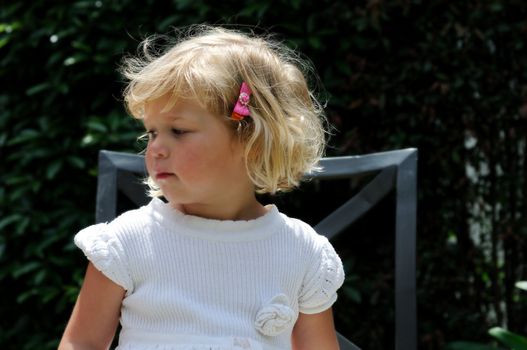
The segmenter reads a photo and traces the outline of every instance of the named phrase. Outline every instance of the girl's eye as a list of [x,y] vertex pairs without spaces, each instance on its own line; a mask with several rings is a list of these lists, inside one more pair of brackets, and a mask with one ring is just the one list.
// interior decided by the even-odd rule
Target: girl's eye
[[150,136],[148,132],[146,132],[137,137],[137,141],[141,142],[148,141],[150,138]]
[[[148,130],[142,135],[137,139],[141,141],[144,140],[148,141],[152,141],[157,137],[158,133],[157,131],[153,130]],[[188,132],[183,130],[173,128],[172,127],[171,132],[174,136],[178,137]]]
[[186,133],[186,131],[174,128],[171,129],[171,130],[174,135],[179,136],[180,136]]
[[148,140],[149,141],[153,140],[157,136],[157,132],[152,130],[149,130],[144,134]]

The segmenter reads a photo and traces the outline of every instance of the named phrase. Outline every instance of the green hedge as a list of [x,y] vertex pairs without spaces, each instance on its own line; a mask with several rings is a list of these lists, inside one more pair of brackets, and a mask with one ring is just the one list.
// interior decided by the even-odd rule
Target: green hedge
[[[328,97],[327,115],[338,130],[327,152],[331,155],[359,154],[404,147],[420,148],[419,180],[418,287],[420,349],[439,349],[452,340],[485,340],[488,327],[507,321],[509,330],[527,334],[527,302],[514,291],[514,281],[526,278],[526,172],[527,54],[525,43],[527,8],[523,1],[474,1],[458,2],[407,0],[363,1],[170,1],[113,1],[11,1],[0,8],[0,144],[0,296],[0,346],[4,349],[55,349],[81,283],[86,261],[72,245],[72,234],[93,221],[98,149],[137,151],[136,138],[142,126],[125,115],[120,95],[124,84],[116,71],[122,55],[133,52],[144,35],[170,32],[171,27],[205,22],[255,26],[256,33],[269,30],[313,60],[323,83],[322,95]],[[351,278],[339,301],[349,312],[337,312],[337,324],[364,349],[388,349],[392,343],[393,301],[389,298],[393,280],[388,252],[390,241],[365,235],[343,247]],[[365,233],[388,229],[373,219],[356,227]],[[367,255],[353,247],[370,247]],[[391,211],[389,199],[381,213]]]

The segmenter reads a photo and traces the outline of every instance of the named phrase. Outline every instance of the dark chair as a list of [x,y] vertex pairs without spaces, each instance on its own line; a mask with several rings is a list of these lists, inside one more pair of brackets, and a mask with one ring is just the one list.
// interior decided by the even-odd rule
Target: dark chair
[[[315,226],[316,230],[330,239],[333,239],[361,217],[391,192],[395,191],[395,350],[417,350],[416,284],[416,209],[417,187],[417,149],[404,149],[358,156],[323,158],[320,163],[324,170],[319,173],[307,175],[315,179],[329,179],[354,178],[368,174],[376,174],[369,183],[356,194]],[[146,196],[144,185],[138,180],[138,176],[145,176],[146,172],[143,156],[102,150],[99,155],[99,168],[96,209],[96,223],[110,221],[117,215],[119,192],[123,194],[136,206],[145,205],[149,200]],[[342,350],[361,350],[340,334],[338,334],[339,342]]]

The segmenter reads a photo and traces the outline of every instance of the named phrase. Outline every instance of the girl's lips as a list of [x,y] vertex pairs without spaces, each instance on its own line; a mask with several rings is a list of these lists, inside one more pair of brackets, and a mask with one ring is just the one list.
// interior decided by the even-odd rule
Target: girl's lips
[[174,174],[170,173],[157,173],[156,175],[156,179],[159,180],[165,179],[169,177],[174,176]]

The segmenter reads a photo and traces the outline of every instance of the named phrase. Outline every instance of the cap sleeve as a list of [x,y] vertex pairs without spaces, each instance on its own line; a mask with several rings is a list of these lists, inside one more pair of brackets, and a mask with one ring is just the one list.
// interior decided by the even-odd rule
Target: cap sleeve
[[331,307],[337,298],[337,291],[344,282],[344,272],[341,260],[331,244],[326,237],[320,236],[320,244],[308,270],[302,288],[299,299],[299,311],[306,314],[312,314],[321,312]]
[[79,247],[94,266],[113,282],[121,286],[129,293],[132,291],[133,285],[126,262],[127,260],[122,245],[108,224],[104,223],[90,226],[82,230],[75,235],[74,240],[75,245]]

